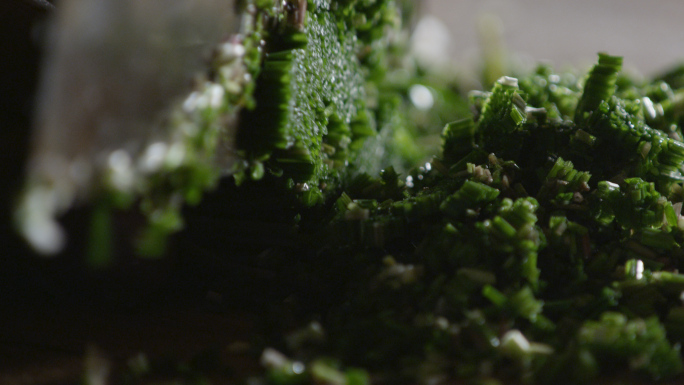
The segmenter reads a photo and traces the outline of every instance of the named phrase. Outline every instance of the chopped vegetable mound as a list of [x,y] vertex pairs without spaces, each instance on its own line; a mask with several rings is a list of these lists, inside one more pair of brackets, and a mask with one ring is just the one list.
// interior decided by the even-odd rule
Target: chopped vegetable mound
[[[168,234],[187,226],[174,240],[189,275],[205,289],[235,306],[242,305],[261,313],[265,331],[250,344],[250,352],[258,351],[263,370],[250,384],[288,385],[301,384],[366,385],[372,383],[440,383],[449,379],[486,383],[575,384],[615,377],[648,381],[681,379],[684,368],[680,349],[684,334],[684,220],[681,210],[684,203],[684,71],[681,67],[653,81],[637,81],[621,72],[623,58],[602,53],[586,78],[556,72],[546,64],[516,78],[503,76],[489,89],[463,94],[453,79],[430,73],[407,54],[407,40],[400,27],[410,19],[410,3],[400,0],[250,0],[238,2],[247,23],[239,40],[227,42],[214,58],[211,80],[194,92],[170,121],[180,136],[177,155],[169,150],[159,169],[146,175],[139,199],[116,188],[117,174],[106,175],[112,187],[92,213],[88,253],[96,262],[113,259],[112,211],[139,206],[148,223],[137,245],[143,255],[163,255]],[[222,153],[222,129],[239,114],[230,170],[220,170],[211,163]],[[153,376],[146,364],[131,362],[129,383]],[[197,205],[205,189],[219,185]],[[178,371],[190,377],[189,367]]]
[[[600,53],[598,63],[584,81],[570,74],[556,74],[548,65],[520,78],[503,77],[489,90],[470,93],[471,114],[447,124],[441,132],[442,154],[402,174],[388,164],[381,173],[348,173],[319,210],[301,212],[297,243],[270,250],[264,266],[277,270],[287,291],[287,304],[296,304],[302,322],[313,321],[321,334],[314,338],[308,325],[283,338],[265,343],[289,356],[285,365],[269,369],[266,383],[357,383],[407,381],[427,382],[453,378],[540,383],[579,383],[633,371],[641,381],[672,379],[684,371],[679,345],[684,339],[682,299],[684,222],[682,216],[684,155],[679,114],[672,111],[679,99],[664,80],[639,84],[620,73],[622,58]],[[290,375],[291,361],[303,364],[303,372]]]

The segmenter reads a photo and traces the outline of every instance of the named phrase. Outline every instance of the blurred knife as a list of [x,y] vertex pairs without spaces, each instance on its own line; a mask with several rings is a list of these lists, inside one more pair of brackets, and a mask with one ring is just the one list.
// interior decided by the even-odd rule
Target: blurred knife
[[43,72],[31,158],[28,165],[28,187],[18,213],[20,230],[36,249],[45,254],[53,254],[62,249],[66,238],[55,218],[66,211],[75,203],[87,199],[96,189],[104,169],[134,164],[155,145],[158,151],[172,142],[172,134],[166,127],[170,107],[190,91],[195,77],[206,68],[211,51],[221,40],[238,31],[239,24],[233,0],[61,0],[57,5],[57,15],[48,45],[47,59]]

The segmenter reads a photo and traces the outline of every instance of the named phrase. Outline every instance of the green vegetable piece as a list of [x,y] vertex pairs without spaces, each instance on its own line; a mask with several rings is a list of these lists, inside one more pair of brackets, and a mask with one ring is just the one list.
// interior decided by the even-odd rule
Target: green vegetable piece
[[523,137],[519,135],[523,124],[526,120],[525,102],[518,92],[518,82],[516,78],[502,77],[496,83],[485,101],[480,114],[476,131],[479,135],[479,142],[484,143],[487,151],[492,152],[506,159],[516,159],[520,149]]
[[475,124],[472,118],[466,118],[461,120],[449,123],[445,126],[442,132],[442,151],[444,159],[448,164],[453,163],[460,159],[473,149],[475,136]]
[[[325,360],[317,360],[310,364],[310,371],[313,381],[317,383],[324,383],[334,385],[346,385],[348,377],[342,372]],[[357,376],[352,375],[351,380],[359,380]]]
[[585,83],[583,93],[578,103],[575,115],[576,123],[580,124],[584,122],[589,114],[598,108],[599,104],[603,101],[607,101],[614,94],[617,75],[622,66],[622,57],[609,55],[604,53],[599,53],[598,64],[595,65],[591,71],[588,78]]
[[503,306],[508,300],[506,296],[494,287],[490,285],[485,285],[482,290],[482,294],[488,299],[496,306]]
[[620,362],[654,380],[670,378],[684,371],[678,347],[671,346],[665,336],[665,330],[656,317],[629,320],[621,313],[607,312],[602,314],[599,321],[586,321],[578,333],[578,341],[580,345],[589,349],[601,363],[607,365],[611,362]]
[[468,209],[474,209],[483,204],[493,201],[500,194],[499,190],[481,183],[467,180],[459,190],[441,203],[440,210],[447,215],[456,218],[463,217]]

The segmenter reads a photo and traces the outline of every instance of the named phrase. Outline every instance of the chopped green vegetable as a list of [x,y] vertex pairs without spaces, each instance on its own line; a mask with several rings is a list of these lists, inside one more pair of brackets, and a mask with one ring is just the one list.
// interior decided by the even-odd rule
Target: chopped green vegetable
[[[584,80],[544,65],[518,78],[503,76],[488,90],[472,91],[466,99],[454,82],[433,76],[408,58],[399,28],[410,6],[399,0],[258,0],[241,2],[250,22],[241,43],[245,56],[238,61],[215,58],[213,80],[199,88],[170,121],[179,130],[178,148],[169,148],[158,167],[146,174],[134,200],[116,166],[104,176],[107,197],[92,214],[88,250],[92,263],[103,266],[111,258],[111,210],[138,205],[148,221],[137,246],[146,255],[163,254],[167,235],[188,225],[178,239],[202,286],[238,302],[258,304],[271,328],[257,342],[264,370],[254,383],[281,385],[308,384],[433,383],[453,379],[485,383],[583,383],[628,371],[644,382],[678,378],[684,371],[679,345],[684,341],[684,249],[684,145],[681,128],[684,106],[684,79],[682,67],[651,82],[638,82],[621,73],[622,58],[603,54]],[[210,162],[219,151],[221,126],[242,107],[234,148],[235,166],[223,180]],[[146,361],[131,365],[131,383],[149,375]],[[238,66],[249,81],[236,83],[230,65]],[[205,189],[220,185],[196,207],[181,207],[198,203]],[[175,370],[187,379],[195,372]]]
[[[310,306],[312,315],[320,319],[327,338],[312,350],[290,345],[288,353],[306,363],[318,356],[335,357],[344,366],[362,367],[380,378],[427,381],[436,378],[497,379],[534,383],[583,382],[629,370],[646,380],[671,379],[684,371],[679,346],[684,334],[679,324],[684,280],[676,271],[682,267],[684,233],[681,225],[683,144],[674,129],[666,133],[660,129],[678,121],[652,126],[644,97],[662,104],[668,98],[654,96],[652,83],[639,85],[620,78],[622,58],[599,54],[599,61],[583,84],[544,66],[520,79],[502,77],[490,91],[471,93],[473,114],[446,124],[442,132],[442,155],[400,175],[388,159],[383,174],[370,169],[346,177],[326,196],[323,212],[302,212],[299,245],[282,248],[281,272],[297,281],[289,294]],[[339,370],[319,369],[319,381],[342,384],[344,376]],[[568,364],[576,368],[575,373],[566,375]]]

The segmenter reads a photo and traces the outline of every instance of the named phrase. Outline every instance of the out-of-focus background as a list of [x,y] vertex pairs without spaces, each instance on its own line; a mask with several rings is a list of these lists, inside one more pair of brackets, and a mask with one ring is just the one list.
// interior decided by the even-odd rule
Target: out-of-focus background
[[625,68],[636,70],[645,75],[655,74],[684,59],[684,3],[680,0],[584,0],[562,1],[521,0],[422,0],[422,8],[425,13],[441,21],[451,34],[446,53],[458,64],[472,68],[477,65],[480,55],[478,23],[491,14],[500,20],[502,29],[503,47],[507,52],[522,56],[531,61],[548,60],[560,69],[569,66],[585,69],[595,61],[597,52],[605,51],[613,55],[624,56]]

